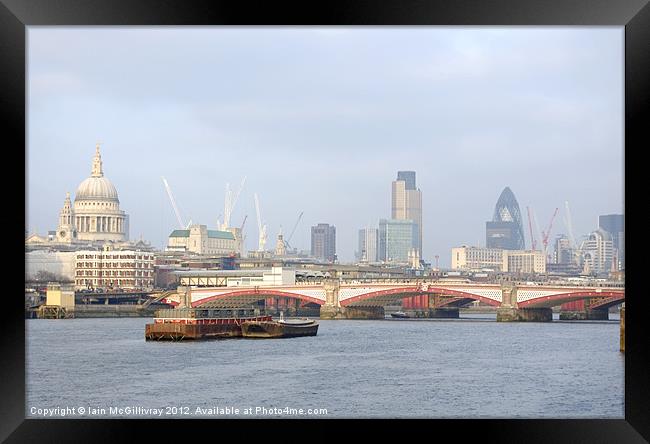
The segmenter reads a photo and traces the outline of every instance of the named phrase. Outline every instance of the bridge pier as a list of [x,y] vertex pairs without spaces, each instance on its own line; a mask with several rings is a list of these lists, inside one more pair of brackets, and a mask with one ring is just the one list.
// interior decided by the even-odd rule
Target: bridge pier
[[180,302],[177,308],[191,308],[192,297],[191,294],[191,286],[177,286],[177,293],[179,297]]
[[562,320],[609,320],[609,313],[607,309],[586,309],[581,311],[571,311],[565,310],[560,312],[559,319]]
[[497,322],[552,322],[552,312],[551,308],[525,308],[503,307],[499,307],[497,310]]
[[383,307],[344,307],[340,305],[339,295],[340,283],[338,279],[329,279],[324,282],[324,287],[326,295],[326,303],[320,307],[320,319],[384,319],[385,315]]
[[323,305],[320,310],[320,319],[357,319],[355,320],[364,319],[385,319],[384,307],[335,307]]
[[439,308],[417,309],[410,309],[403,310],[406,314],[413,318],[459,318],[459,309],[456,307],[441,307]]
[[541,308],[519,308],[517,301],[517,288],[509,283],[502,286],[502,301],[501,305],[497,310],[497,322],[552,322],[552,312],[551,308],[539,307]]
[[459,318],[459,308],[455,307],[440,307],[442,308],[429,309],[429,318]]

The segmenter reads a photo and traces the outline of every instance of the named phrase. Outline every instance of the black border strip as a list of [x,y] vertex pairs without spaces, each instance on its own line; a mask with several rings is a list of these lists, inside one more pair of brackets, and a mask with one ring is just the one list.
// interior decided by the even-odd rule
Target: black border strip
[[[56,0],[0,0],[0,108],[2,113],[4,154],[17,151],[15,147],[25,146],[25,26],[116,25],[493,25],[527,26],[542,25],[625,26],[625,191],[636,195],[639,204],[626,207],[627,231],[634,231],[635,221],[645,221],[641,214],[647,200],[641,187],[646,171],[639,154],[647,147],[650,65],[650,7],[647,0],[482,0],[431,1],[411,0],[303,2],[289,7],[275,2],[247,2],[160,0]],[[2,323],[2,358],[0,417],[0,438],[13,442],[51,441],[112,442],[133,439],[138,432],[146,432],[145,438],[166,437],[173,428],[180,427],[195,432],[208,432],[207,437],[216,438],[215,429],[237,431],[242,438],[277,436],[303,429],[326,438],[335,439],[343,435],[341,427],[352,425],[369,433],[394,433],[400,436],[425,433],[435,439],[447,435],[467,438],[469,433],[484,441],[515,442],[586,442],[591,443],[644,442],[650,439],[648,348],[645,317],[649,312],[646,292],[641,287],[643,261],[627,260],[625,420],[468,420],[380,421],[374,420],[280,421],[194,420],[190,421],[118,420],[25,420],[25,366],[24,308],[19,286],[5,294]],[[15,211],[9,215],[25,214],[26,205],[14,191],[15,181],[11,175],[3,174],[5,197],[16,199]],[[5,172],[13,170],[13,163],[5,158]],[[16,249],[24,250],[23,239],[16,238]],[[643,230],[639,230],[638,242],[644,241]],[[18,156],[19,161],[26,167],[25,157]],[[633,256],[637,253],[627,247],[627,254]],[[627,239],[638,239],[628,233]]]
[[456,0],[452,1],[398,0],[359,0],[355,1],[333,0],[319,3],[311,2],[298,2],[290,4],[258,0],[254,1],[166,0],[103,0],[2,0],[23,24],[30,25],[274,25],[592,25],[625,25],[646,4],[648,0],[518,0]]

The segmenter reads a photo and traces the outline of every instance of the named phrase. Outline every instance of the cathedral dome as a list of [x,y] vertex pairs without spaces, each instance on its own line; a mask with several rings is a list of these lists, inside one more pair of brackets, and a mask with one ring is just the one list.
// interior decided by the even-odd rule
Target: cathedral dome
[[89,177],[80,184],[75,194],[75,201],[80,200],[97,200],[102,201],[104,200],[119,201],[116,189],[112,183],[106,177]]
[[118,195],[115,187],[108,179],[104,177],[102,167],[102,162],[98,144],[96,148],[96,152],[94,157],[91,176],[83,181],[79,186],[75,194],[75,202],[80,200],[91,201],[114,201],[119,203]]

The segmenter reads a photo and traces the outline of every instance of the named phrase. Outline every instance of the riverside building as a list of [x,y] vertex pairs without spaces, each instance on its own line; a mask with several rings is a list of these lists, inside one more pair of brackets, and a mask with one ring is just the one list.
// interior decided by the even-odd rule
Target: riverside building
[[139,289],[147,290],[153,288],[154,282],[154,254],[150,252],[134,250],[114,250],[108,243],[102,251],[90,250],[82,250],[75,252],[75,289],[102,288]]

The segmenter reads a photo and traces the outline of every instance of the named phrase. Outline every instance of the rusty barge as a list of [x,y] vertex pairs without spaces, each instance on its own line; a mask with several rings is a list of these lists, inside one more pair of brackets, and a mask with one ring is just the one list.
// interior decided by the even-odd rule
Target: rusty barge
[[153,323],[145,325],[145,340],[158,341],[171,341],[238,338],[276,338],[306,336],[315,336],[318,329],[318,323],[312,320],[286,320],[274,321],[270,315],[255,316],[253,310],[223,310],[201,309],[166,309],[157,311]]
[[145,325],[145,340],[166,340],[171,341],[232,338],[242,337],[241,324],[246,321],[272,321],[272,316],[256,316],[245,313],[240,315],[239,311],[229,311],[225,314],[223,310],[177,309],[157,310],[153,323]]

